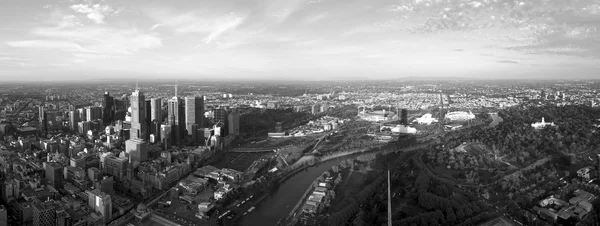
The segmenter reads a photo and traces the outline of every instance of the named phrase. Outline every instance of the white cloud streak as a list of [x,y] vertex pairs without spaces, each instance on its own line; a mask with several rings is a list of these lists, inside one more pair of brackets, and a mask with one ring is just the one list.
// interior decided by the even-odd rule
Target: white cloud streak
[[111,14],[116,12],[109,6],[107,5],[93,4],[95,5],[87,4],[76,4],[76,5],[69,6],[72,10],[78,13],[84,14],[88,17],[87,18],[91,20],[97,24],[103,24],[106,16],[106,14]]

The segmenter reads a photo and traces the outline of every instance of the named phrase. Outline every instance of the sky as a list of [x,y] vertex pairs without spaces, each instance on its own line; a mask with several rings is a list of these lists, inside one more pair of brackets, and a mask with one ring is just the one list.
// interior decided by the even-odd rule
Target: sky
[[390,79],[406,77],[466,77],[482,79],[600,79],[600,0],[534,0],[522,1],[494,0],[469,1],[465,0],[178,0],[171,1],[153,0],[4,0],[0,6],[0,80],[39,80],[119,78],[194,79],[266,79],[270,78],[318,80],[337,79]]

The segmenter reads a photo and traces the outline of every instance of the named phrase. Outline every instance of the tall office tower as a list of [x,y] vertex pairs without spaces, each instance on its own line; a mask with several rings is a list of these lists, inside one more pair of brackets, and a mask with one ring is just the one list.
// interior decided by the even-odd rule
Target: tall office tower
[[[198,145],[201,144],[201,140],[202,140],[199,136],[198,129],[199,131],[199,127],[198,124],[193,124],[195,125],[192,125],[191,133],[191,137],[194,145]],[[188,130],[188,133],[190,133],[190,130]]]
[[219,123],[220,121],[222,124],[222,132],[224,132],[220,134],[220,136],[225,137],[227,134],[228,136],[228,116],[229,114],[227,110],[221,107],[222,108],[215,109],[214,112],[214,120],[215,124]]
[[[151,126],[152,119],[151,118],[151,100],[145,100],[145,109],[144,107],[145,113],[145,122],[146,126]],[[150,134],[148,129],[147,131],[148,135]]]
[[131,162],[141,163],[142,162],[147,160],[148,150],[148,146],[146,142],[140,139],[131,139],[126,141],[126,153],[128,153],[130,157]]
[[91,107],[86,107],[86,116],[87,116],[86,120],[88,121],[92,121],[98,119],[102,119],[102,108],[93,106],[89,106]]
[[111,124],[114,120],[114,98],[110,96],[109,92],[105,92],[102,106],[102,111],[103,119],[104,123],[109,124]]
[[184,111],[185,107],[182,100],[176,96],[168,100],[168,124],[171,125],[172,142],[176,143],[180,142],[183,137],[185,128],[184,119],[185,115]]
[[69,113],[70,125],[71,130],[73,131],[77,131],[79,120],[79,115],[77,111],[73,110],[72,109]]
[[228,129],[229,134],[238,135],[239,135],[240,131],[239,132],[240,120],[240,113],[236,111],[231,113],[230,113],[228,117]]
[[161,125],[162,125],[159,121],[155,120],[153,120],[150,125],[150,133],[154,135],[155,142],[157,141],[161,141]]
[[38,202],[33,204],[33,212],[32,210],[33,224],[35,226],[51,226],[56,225],[55,207],[53,203],[47,202]]
[[77,111],[79,116],[79,120],[82,121],[87,121],[86,113],[87,113],[85,109],[81,108],[77,109]]
[[160,140],[163,145],[167,145],[170,141],[172,136],[171,133],[172,128],[171,125],[168,125],[162,124],[160,130]]
[[147,130],[146,118],[145,103],[145,98],[142,92],[139,91],[137,86],[136,89],[132,94],[130,98],[131,100],[131,120],[130,139],[139,139],[146,140],[148,135]]
[[40,131],[44,132],[48,130],[48,125],[47,112],[45,111],[43,106],[39,106],[39,121]]
[[203,97],[199,96],[193,97],[185,97],[185,120],[187,135],[190,136],[193,134],[193,130],[192,126],[196,123],[199,127],[203,127],[204,108],[204,104]]
[[163,120],[162,115],[162,100],[159,98],[152,98],[151,101],[151,111],[150,116],[151,114],[151,120],[155,120],[159,122],[160,123],[162,123]]
[[104,223],[107,224],[112,218],[112,201],[110,195],[107,194],[103,192],[100,192],[100,194],[96,196],[96,205],[95,210],[98,212],[102,215],[104,219]]
[[408,120],[407,109],[402,109],[401,112],[400,119],[400,123],[403,125],[408,125]]
[[48,181],[50,185],[57,189],[62,188],[63,184],[63,180],[64,174],[63,166],[58,163],[54,162],[47,162],[45,166],[45,176]]

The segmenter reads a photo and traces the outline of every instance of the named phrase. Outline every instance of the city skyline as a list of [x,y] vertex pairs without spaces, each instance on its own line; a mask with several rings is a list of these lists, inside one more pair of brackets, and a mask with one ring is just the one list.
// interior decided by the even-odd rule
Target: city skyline
[[391,79],[399,77],[463,77],[484,79],[513,78],[544,79],[592,79],[598,77],[596,71],[600,71],[600,46],[596,45],[600,37],[600,4],[592,0],[570,1],[452,1],[444,2],[421,0],[409,1],[319,0],[249,1],[179,1],[167,3],[159,1],[36,1],[12,1],[9,6],[0,8],[0,18],[5,22],[0,30],[0,80],[49,80],[144,77],[150,79],[178,78],[187,79],[269,79],[298,78],[302,80],[353,79]]

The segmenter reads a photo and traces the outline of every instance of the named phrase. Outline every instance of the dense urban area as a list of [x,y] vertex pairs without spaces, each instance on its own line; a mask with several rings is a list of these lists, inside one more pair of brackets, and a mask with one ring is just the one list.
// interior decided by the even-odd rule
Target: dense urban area
[[189,81],[138,81],[116,83],[88,82],[37,84],[14,83],[0,84],[0,170],[1,188],[0,225],[69,226],[107,225],[114,226],[137,225],[410,225],[598,225],[600,221],[600,102],[598,81],[484,81],[466,80],[422,81],[410,80],[327,82],[273,82],[217,83]]

